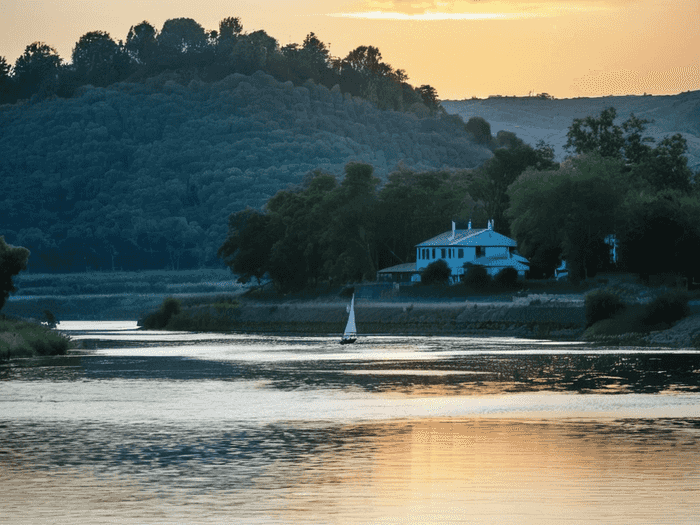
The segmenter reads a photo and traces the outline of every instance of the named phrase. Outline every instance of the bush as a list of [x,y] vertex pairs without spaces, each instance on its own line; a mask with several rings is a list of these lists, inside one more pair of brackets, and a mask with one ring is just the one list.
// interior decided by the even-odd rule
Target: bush
[[585,295],[585,308],[586,326],[589,327],[599,321],[611,318],[626,307],[617,294],[604,290],[595,290]]
[[162,329],[166,327],[173,316],[177,315],[181,310],[181,305],[180,301],[172,297],[168,297],[162,303],[159,310],[148,315],[138,323],[145,329]]
[[428,265],[421,273],[421,283],[428,285],[437,284],[443,285],[447,283],[451,275],[451,270],[444,259],[439,259]]
[[683,291],[670,291],[658,297],[647,305],[643,320],[645,324],[651,325],[664,324],[672,324],[681,319],[689,315],[690,311],[688,294]]
[[491,277],[485,267],[478,265],[469,265],[465,265],[466,271],[462,282],[467,286],[474,289],[481,289],[487,287],[491,282]]
[[494,278],[494,283],[503,288],[515,288],[517,284],[518,278],[518,273],[516,269],[511,267],[508,267],[498,272]]

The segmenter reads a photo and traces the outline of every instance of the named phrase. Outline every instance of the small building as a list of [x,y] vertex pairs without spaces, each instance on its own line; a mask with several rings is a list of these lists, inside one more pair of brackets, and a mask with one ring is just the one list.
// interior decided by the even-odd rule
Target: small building
[[505,268],[514,268],[522,278],[529,269],[529,262],[516,252],[517,243],[512,239],[494,231],[494,221],[490,220],[486,229],[472,229],[470,221],[467,229],[457,230],[453,221],[451,230],[416,245],[416,262],[403,264],[380,270],[377,275],[377,280],[400,282],[419,281],[421,271],[430,264],[439,259],[443,259],[451,269],[453,282],[457,280],[465,273],[464,264],[469,263],[485,267],[488,273],[493,276]]

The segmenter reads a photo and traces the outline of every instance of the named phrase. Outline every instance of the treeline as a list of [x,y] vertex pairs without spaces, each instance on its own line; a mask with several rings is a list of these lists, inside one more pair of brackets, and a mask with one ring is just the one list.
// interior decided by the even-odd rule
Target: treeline
[[399,164],[421,170],[477,167],[491,156],[490,150],[474,142],[474,136],[459,117],[438,113],[432,115],[380,110],[367,101],[309,81],[299,88],[258,71],[251,76],[235,74],[216,82],[191,81],[185,86],[177,73],[165,73],[141,83],[118,83],[106,88],[82,87],[73,98],[47,100],[34,104],[4,105],[0,110],[0,201],[3,232],[9,242],[31,249],[30,271],[66,272],[90,269],[127,270],[200,267],[219,264],[215,254],[226,234],[226,217],[249,206],[260,209],[278,190],[300,183],[305,174],[317,168],[340,175],[348,161],[371,162],[382,179]]
[[[519,141],[512,133],[500,133],[494,140],[499,146],[493,158],[479,168],[469,170],[419,171],[402,168],[391,173],[383,186],[374,175],[372,166],[364,163],[348,163],[342,180],[320,170],[309,174],[300,187],[279,192],[266,203],[264,211],[249,209],[232,214],[229,219],[229,233],[218,254],[244,280],[269,275],[281,292],[298,290],[324,282],[337,283],[373,280],[378,269],[415,260],[415,245],[450,228],[451,219],[464,229],[471,218],[474,227],[486,227],[487,220],[502,215],[508,206],[507,185],[529,166],[555,168],[551,149],[542,144],[536,149]],[[495,219],[498,231],[508,232],[508,225]]]
[[174,72],[186,83],[192,80],[217,81],[235,73],[250,75],[258,71],[264,71],[282,82],[290,81],[299,86],[309,79],[330,89],[337,84],[343,93],[362,97],[381,108],[402,111],[435,111],[440,108],[436,90],[427,84],[414,89],[408,82],[405,72],[384,62],[378,48],[371,46],[359,46],[343,58],[332,56],[328,45],[320,41],[314,33],[309,33],[302,43],[280,46],[277,40],[262,30],[246,33],[239,17],[227,17],[220,22],[218,30],[207,30],[191,18],[168,19],[159,30],[146,21],[131,27],[124,40],[115,40],[106,32],[97,30],[86,33],[76,42],[69,62],[65,62],[50,45],[39,41],[29,44],[13,66],[0,56],[0,104],[33,97],[46,98],[51,96],[72,97],[81,86],[89,85],[103,87],[122,81],[142,81],[167,71]]
[[[684,139],[678,135],[668,137],[653,147],[643,134],[647,122],[633,117],[620,125],[615,124],[616,111],[610,107],[598,117],[576,118],[569,129],[567,146],[574,155],[560,165],[554,162],[552,149],[543,143],[531,148],[511,133],[500,132],[493,140],[498,145],[493,158],[477,169],[448,172],[396,170],[381,189],[370,164],[347,164],[343,181],[321,171],[310,175],[299,189],[280,192],[267,202],[264,213],[249,209],[230,215],[228,237],[218,254],[242,279],[270,277],[281,292],[296,290],[322,282],[339,283],[373,280],[378,269],[415,260],[415,245],[448,229],[452,219],[463,229],[469,217],[477,229],[494,217],[496,230],[515,238],[522,254],[531,260],[531,276],[549,277],[564,258],[575,283],[602,270],[623,269],[646,276],[669,272],[691,278],[699,276],[694,255],[700,242],[700,192],[687,163]],[[617,263],[610,257],[613,245],[618,255]]]
[[511,221],[511,229],[522,253],[545,274],[550,274],[562,258],[567,261],[569,279],[577,282],[610,267],[610,251],[614,247],[618,260],[617,267],[640,275],[644,278],[658,274],[672,274],[693,280],[700,277],[695,254],[700,243],[700,185],[687,164],[685,139],[679,134],[665,137],[656,145],[644,133],[648,121],[633,116],[619,125],[615,123],[616,111],[611,107],[594,116],[574,120],[567,134],[567,147],[575,156],[565,161],[558,170],[527,170],[507,189],[510,205],[506,213]]

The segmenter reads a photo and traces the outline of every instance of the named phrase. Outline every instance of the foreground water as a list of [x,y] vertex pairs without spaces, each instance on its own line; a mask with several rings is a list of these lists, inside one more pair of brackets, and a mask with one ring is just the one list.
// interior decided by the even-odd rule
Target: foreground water
[[74,323],[60,325],[89,350],[64,357],[15,361],[0,368],[0,523],[698,523],[700,508],[700,354],[691,350],[670,352],[645,349],[594,349],[582,345],[511,339],[369,337],[349,346],[339,346],[336,339],[146,332],[136,330],[133,323]]

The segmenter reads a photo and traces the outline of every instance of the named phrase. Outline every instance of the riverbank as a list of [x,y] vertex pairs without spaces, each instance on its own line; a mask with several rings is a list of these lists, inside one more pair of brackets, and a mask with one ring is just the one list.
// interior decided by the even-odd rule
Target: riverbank
[[64,355],[70,347],[70,339],[64,335],[46,326],[33,322],[15,319],[0,319],[0,360],[21,357],[28,357],[52,355]]
[[[412,335],[431,336],[462,335],[492,337],[498,336],[545,339],[564,341],[578,340],[606,345],[645,346],[680,348],[700,348],[700,313],[696,305],[690,316],[662,330],[606,335],[606,330],[587,329],[583,297],[564,295],[560,296],[543,294],[514,298],[510,301],[407,301],[356,300],[355,307],[356,324],[361,335]],[[240,298],[204,304],[183,304],[177,310],[171,309],[172,315],[161,316],[162,327],[169,330],[288,334],[301,335],[326,335],[341,334],[347,320],[347,301],[339,298],[301,301],[257,301]]]

